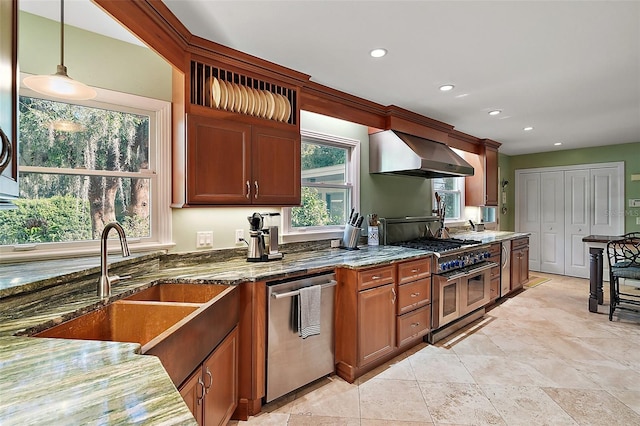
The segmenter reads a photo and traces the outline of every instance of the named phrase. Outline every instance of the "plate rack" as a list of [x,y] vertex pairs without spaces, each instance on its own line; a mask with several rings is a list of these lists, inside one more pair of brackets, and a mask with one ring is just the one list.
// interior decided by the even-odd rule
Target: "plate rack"
[[[249,115],[260,118],[296,125],[296,90],[274,84],[257,78],[247,76],[240,73],[192,60],[191,65],[191,87],[190,100],[192,104]],[[226,102],[233,98],[233,102]]]

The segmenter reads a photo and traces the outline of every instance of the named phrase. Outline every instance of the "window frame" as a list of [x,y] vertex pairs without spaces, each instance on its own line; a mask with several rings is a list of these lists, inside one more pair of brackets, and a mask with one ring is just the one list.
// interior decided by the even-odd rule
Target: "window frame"
[[460,206],[459,204],[460,217],[456,218],[445,218],[445,224],[460,224],[465,223],[465,217],[464,219],[466,205],[465,202],[465,183],[466,185],[465,177],[450,177],[455,179],[458,183],[456,190],[436,190],[434,186],[436,179],[431,179],[432,203],[433,209],[435,209],[436,203],[435,192],[454,193],[460,193]]
[[[128,238],[129,247],[132,252],[163,250],[172,247],[170,198],[171,192],[171,102],[106,89],[96,88],[97,94],[95,99],[84,101],[68,101],[40,94],[27,88],[21,84],[18,95],[90,107],[135,113],[149,116],[149,172],[125,172],[83,171],[60,169],[60,174],[85,175],[104,175],[120,177],[151,178],[150,205],[151,236],[147,238]],[[6,245],[0,246],[0,254],[3,261],[37,260],[44,258],[62,258],[98,254],[101,246],[97,240]],[[19,166],[19,173],[24,172],[48,173],[54,168],[34,166]],[[109,243],[109,249],[119,249],[119,244],[115,241]],[[21,74],[21,82],[27,74]]]
[[[360,140],[330,134],[322,132],[301,129],[301,143],[307,142],[347,149],[348,155],[346,167],[346,182],[342,187],[351,187],[351,195],[350,206],[359,212],[360,188]],[[291,226],[291,207],[283,208],[283,242],[290,242],[309,241],[316,240],[338,238],[342,237],[344,230],[344,224],[340,225],[336,225],[301,227],[295,228]],[[321,184],[303,184],[301,179],[301,188],[304,186],[329,188],[338,187],[337,185]]]

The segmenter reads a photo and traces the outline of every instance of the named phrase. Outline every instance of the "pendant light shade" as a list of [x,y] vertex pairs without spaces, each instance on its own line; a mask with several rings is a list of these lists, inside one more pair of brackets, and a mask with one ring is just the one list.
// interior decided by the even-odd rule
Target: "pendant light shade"
[[60,22],[61,28],[60,44],[61,58],[60,63],[57,67],[57,72],[52,75],[38,75],[26,77],[23,81],[25,85],[36,92],[55,97],[71,100],[86,100],[94,98],[97,94],[94,89],[78,81],[71,79],[67,74],[67,69],[64,63],[64,0],[61,0],[61,18]]

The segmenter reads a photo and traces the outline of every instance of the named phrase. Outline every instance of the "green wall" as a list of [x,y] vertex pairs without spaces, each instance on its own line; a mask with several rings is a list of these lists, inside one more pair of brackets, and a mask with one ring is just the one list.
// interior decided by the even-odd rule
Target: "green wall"
[[[154,52],[144,47],[124,42],[71,26],[65,25],[65,55],[64,60],[70,77],[89,85],[166,101],[172,101],[172,89],[171,85],[172,67]],[[60,61],[60,26],[58,22],[20,11],[19,18],[18,50],[20,71],[31,74],[54,74]]]
[[508,186],[508,213],[500,229],[513,230],[514,218],[514,211],[513,204],[515,200],[515,170],[546,167],[569,166],[584,164],[611,162],[625,162],[625,232],[640,231],[640,225],[636,225],[636,218],[640,216],[640,208],[628,208],[628,199],[640,199],[640,181],[631,181],[631,174],[640,174],[640,142],[633,143],[586,148],[513,156],[500,155],[499,162],[501,170],[509,171],[505,178],[510,182]]

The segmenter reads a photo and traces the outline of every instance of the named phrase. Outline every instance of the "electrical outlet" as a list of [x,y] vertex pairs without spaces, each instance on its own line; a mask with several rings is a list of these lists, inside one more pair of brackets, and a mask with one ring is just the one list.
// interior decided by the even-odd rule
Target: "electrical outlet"
[[629,204],[629,207],[640,207],[640,199],[630,199],[628,200]]
[[196,244],[196,248],[212,248],[213,246],[213,232],[211,231],[198,231],[197,234]]
[[242,229],[236,229],[235,232],[235,244],[242,243],[244,239],[244,230]]
[[640,225],[640,217],[636,217],[636,224],[639,225]]

